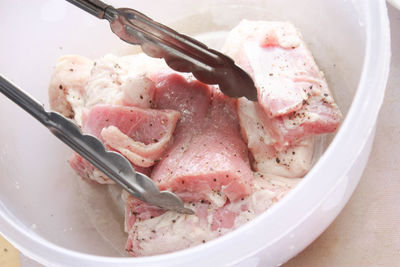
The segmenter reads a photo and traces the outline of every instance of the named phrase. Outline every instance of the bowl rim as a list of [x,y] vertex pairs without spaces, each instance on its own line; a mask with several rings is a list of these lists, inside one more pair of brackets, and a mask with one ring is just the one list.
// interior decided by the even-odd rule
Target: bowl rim
[[[77,266],[126,266],[137,265],[156,266],[162,263],[170,265],[195,263],[200,260],[204,260],[201,264],[220,262],[222,264],[236,262],[269,246],[294,229],[322,204],[324,200],[335,188],[340,182],[337,177],[341,180],[348,179],[345,174],[357,158],[365,145],[375,125],[379,111],[383,101],[390,63],[390,33],[386,5],[384,1],[367,1],[362,4],[366,12],[365,16],[366,44],[364,61],[360,81],[350,109],[339,130],[328,148],[303,181],[284,198],[258,217],[234,231],[203,245],[167,254],[148,257],[133,258],[125,257],[107,257],[77,252],[52,243],[12,220],[13,215],[4,207],[0,207],[0,232],[18,249],[27,256],[43,264]],[[279,233],[276,238],[264,243],[255,242],[249,245],[246,241],[253,235],[267,235],[265,229],[272,225],[279,229]],[[326,179],[332,181],[336,179],[337,183],[327,183],[319,192],[310,195],[303,188],[315,183],[321,183],[318,178],[323,172]],[[270,218],[278,219],[289,212],[295,212],[292,216],[297,222],[291,225],[275,225]],[[314,209],[309,209],[307,205],[296,207],[296,211],[293,211],[293,203],[301,200],[313,204]],[[324,173],[324,169],[328,167],[328,162],[324,159],[331,158],[334,154],[337,160],[329,163],[330,173]],[[227,242],[235,248],[228,253],[223,253]],[[350,129],[357,128],[361,135],[353,135]],[[357,148],[350,151],[340,149],[339,144],[343,147],[350,147]],[[359,114],[363,114],[368,120],[362,121]],[[224,259],[219,259],[222,254]],[[374,15],[370,14],[374,11]]]

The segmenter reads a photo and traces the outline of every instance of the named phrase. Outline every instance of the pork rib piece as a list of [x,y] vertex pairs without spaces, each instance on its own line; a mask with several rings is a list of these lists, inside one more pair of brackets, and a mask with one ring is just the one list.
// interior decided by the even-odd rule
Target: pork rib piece
[[279,152],[274,146],[274,142],[269,132],[270,120],[260,105],[242,98],[237,101],[237,105],[242,134],[254,159],[253,168],[258,172],[276,175],[284,177],[293,178],[303,177],[311,167],[313,154],[314,142],[314,137],[308,137]]
[[168,211],[166,212],[150,206],[132,197],[125,194],[126,203],[125,210],[126,217],[125,225],[129,235],[126,246],[126,250],[133,256],[148,256],[166,253],[195,246],[209,241],[225,234],[235,229],[251,220],[285,196],[289,190],[296,185],[299,179],[289,179],[272,176],[266,176],[258,173],[253,185],[254,191],[251,195],[234,202],[228,203],[222,207],[216,208],[206,201],[187,203],[186,205],[195,211],[195,215],[186,215]]
[[[139,171],[152,166],[158,161],[170,142],[177,122],[180,116],[179,112],[174,110],[164,110],[144,109],[135,107],[102,105],[97,105],[84,113],[83,118],[82,130],[85,134],[89,134],[98,138],[105,144],[108,149],[118,151],[131,161],[135,168]],[[107,183],[111,181],[93,168],[86,160],[82,159],[79,155],[75,154],[69,162],[79,175],[88,178],[93,179],[101,183]]]
[[151,176],[158,184],[161,190],[170,190],[176,193],[186,201],[198,201],[204,199],[211,201],[215,206],[223,206],[227,197],[231,202],[249,194],[253,176],[249,164],[247,148],[240,135],[238,121],[233,102],[208,86],[195,80],[188,80],[177,74],[154,75],[156,86],[155,103],[157,108],[168,109],[174,109],[181,112],[182,116],[176,128],[174,142],[167,150],[164,157],[155,167]]
[[223,51],[234,59],[236,63],[246,70],[254,79],[258,92],[259,103],[270,119],[270,134],[275,142],[274,147],[279,150],[285,149],[307,136],[336,131],[341,119],[341,114],[329,90],[323,74],[318,68],[300,33],[292,24],[285,22],[244,21],[232,30],[226,41]]

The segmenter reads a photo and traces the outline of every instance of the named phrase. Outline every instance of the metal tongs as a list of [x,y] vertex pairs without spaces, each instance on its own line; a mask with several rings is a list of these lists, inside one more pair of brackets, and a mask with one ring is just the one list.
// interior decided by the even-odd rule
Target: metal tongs
[[164,25],[155,21],[134,9],[124,8],[117,9],[107,4],[97,0],[66,0],[100,19],[105,19],[109,21],[111,29],[119,38],[131,44],[137,45],[141,45],[143,52],[152,57],[163,58],[170,67],[175,70],[181,72],[191,72],[200,81],[207,84],[218,84],[221,91],[225,94],[231,97],[240,97],[244,96],[250,100],[257,101],[257,91],[253,81],[247,73],[236,65],[232,59],[217,51],[209,48],[202,43],[192,38],[179,33]]
[[74,122],[55,112],[48,112],[44,109],[43,105],[0,75],[0,92],[2,93],[30,114],[50,130],[53,134],[114,181],[121,186],[132,195],[140,200],[167,210],[173,210],[182,213],[193,214],[192,210],[184,207],[183,202],[178,196],[168,191],[159,191],[158,186],[154,183],[152,179],[142,173],[136,172],[128,160],[123,156],[117,152],[107,151],[101,142],[96,138],[92,136],[82,134],[79,128]]
[[[143,51],[151,57],[164,58],[167,64],[173,69],[180,72],[191,72],[198,80],[207,84],[218,84],[222,92],[231,97],[240,97],[244,96],[253,101],[257,101],[257,91],[252,80],[248,74],[240,68],[228,57],[187,36],[181,34],[161,24],[156,22],[135,10],[125,8],[117,9],[100,1],[94,0],[66,0],[100,19],[107,19],[110,23],[112,31],[123,40],[129,43],[141,46]],[[101,142],[95,137],[82,134],[79,128],[70,120],[55,112],[47,112],[42,105],[26,93],[0,75],[0,91],[47,127],[52,133],[131,194],[140,200],[162,208],[188,214],[193,214],[192,210],[184,207],[183,201],[174,193],[167,191],[159,191],[158,186],[146,175],[136,172],[128,160],[117,152],[107,151]]]

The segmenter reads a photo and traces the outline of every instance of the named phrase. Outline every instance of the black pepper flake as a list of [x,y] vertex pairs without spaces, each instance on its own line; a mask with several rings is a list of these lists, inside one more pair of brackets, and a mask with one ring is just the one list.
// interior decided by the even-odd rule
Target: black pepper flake
[[153,219],[154,217],[155,216],[150,216],[150,219]]
[[273,76],[273,73],[269,73],[269,76]]
[[280,159],[278,158],[276,158],[276,162],[279,164],[280,163]]
[[159,142],[157,141],[159,140],[154,138],[153,141],[155,142]]
[[214,178],[213,181],[216,182],[217,180],[218,179]]
[[176,220],[174,219],[173,218],[172,223],[176,223]]
[[294,150],[292,153],[292,155],[295,155],[296,154]]
[[61,89],[62,91],[63,87],[60,83],[59,88],[60,89]]
[[184,184],[184,180],[182,180],[181,183]]
[[75,70],[71,68],[70,67],[69,71],[72,72]]
[[140,99],[143,99],[143,97],[144,96],[140,95]]
[[326,93],[324,93],[324,96],[327,97],[329,95]]
[[154,124],[150,123],[149,126],[152,127],[153,125]]
[[152,233],[156,233],[156,230],[152,230]]
[[8,249],[6,248],[3,249],[4,252],[8,252]]
[[205,243],[207,241],[203,240],[202,239],[202,243]]

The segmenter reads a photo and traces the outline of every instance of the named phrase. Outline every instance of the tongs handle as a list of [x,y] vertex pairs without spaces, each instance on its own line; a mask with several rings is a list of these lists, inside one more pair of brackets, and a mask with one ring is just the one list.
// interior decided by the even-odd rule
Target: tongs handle
[[96,17],[100,19],[103,19],[105,11],[105,10],[109,5],[101,1],[95,0],[66,0],[69,2],[91,14]]
[[160,58],[164,58],[167,64],[173,69],[180,72],[191,72],[198,80],[207,84],[218,84],[221,91],[231,97],[240,97],[244,96],[253,101],[257,101],[257,90],[251,77],[243,70],[237,66],[231,58],[215,50],[209,48],[204,44],[188,36],[181,34],[166,26],[155,21],[134,9],[124,8],[117,9],[98,0],[66,0],[79,7],[93,15],[101,19],[109,20],[112,31],[123,40],[129,43],[137,45],[141,45],[143,52],[152,57]]
[[82,134],[78,126],[70,120],[55,112],[47,112],[41,104],[21,89],[17,87],[0,75],[0,92],[6,96],[34,117],[49,129],[53,134],[114,181],[135,197],[141,200],[162,208],[175,210],[179,212],[191,214],[192,210],[184,208],[182,200],[172,193],[166,191],[160,192],[156,184],[148,177],[142,173],[136,172],[128,160],[120,154],[112,151],[107,151],[102,143],[95,137],[88,135]]

